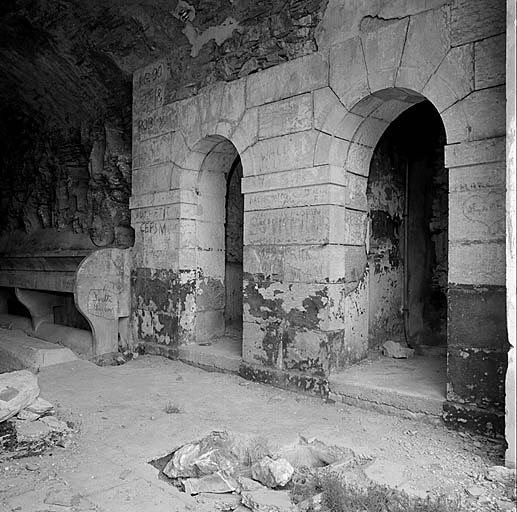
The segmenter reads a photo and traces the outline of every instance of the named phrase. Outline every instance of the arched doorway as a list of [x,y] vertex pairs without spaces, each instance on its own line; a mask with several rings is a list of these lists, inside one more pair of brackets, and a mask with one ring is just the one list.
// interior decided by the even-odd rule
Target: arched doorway
[[[392,410],[440,417],[446,396],[447,290],[448,173],[444,166],[445,129],[440,114],[422,94],[403,88],[390,88],[378,91],[362,99],[344,116],[341,126],[346,127],[349,142],[344,164],[350,195],[347,206],[347,229],[355,235],[349,240],[363,249],[366,261],[362,278],[347,297],[350,305],[345,323],[345,345],[354,343],[353,327],[362,325],[363,359],[342,371],[338,370],[329,380],[332,389],[351,403],[375,402]],[[382,347],[389,340],[414,348],[415,357],[403,359],[382,355]]]
[[367,190],[369,223],[368,262],[370,270],[369,293],[370,302],[369,329],[369,349],[378,349],[389,339],[408,345],[420,354],[442,351],[445,356],[446,343],[447,303],[448,175],[444,165],[445,131],[439,114],[430,102],[424,101],[408,109],[389,125],[377,144],[371,159]]
[[[193,209],[185,208],[185,217],[193,216],[194,238],[185,240],[185,255],[193,245],[195,261],[190,262],[196,282],[192,308],[191,339],[196,347],[182,347],[180,356],[202,365],[210,366],[211,354],[220,352],[240,359],[242,352],[242,291],[243,215],[244,205],[241,191],[242,165],[240,157],[234,145],[227,139],[221,136],[209,136],[199,142],[192,152],[190,166],[197,176],[194,184],[195,204]],[[193,225],[189,219],[182,218],[183,226]],[[218,366],[225,364],[219,357]]]

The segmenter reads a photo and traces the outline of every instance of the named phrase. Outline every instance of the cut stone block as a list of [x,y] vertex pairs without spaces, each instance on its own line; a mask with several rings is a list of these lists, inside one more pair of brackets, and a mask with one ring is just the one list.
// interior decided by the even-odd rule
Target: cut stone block
[[260,105],[317,89],[328,85],[328,60],[326,54],[318,52],[268,69],[252,75],[247,78],[247,108]]
[[454,103],[460,100],[469,94],[474,88],[474,50],[472,44],[462,45],[451,49],[424,88],[422,94],[432,102],[439,112],[442,112]]
[[[278,137],[272,139],[259,141],[253,148],[255,160],[254,169],[255,174],[260,174],[271,173],[286,170],[311,167],[313,164],[314,151],[317,132],[313,131],[306,131]],[[243,164],[243,171],[246,169]]]
[[505,0],[477,0],[473,2],[470,0],[456,0],[451,6],[451,45],[456,46],[470,42],[484,39],[491,36],[505,32],[506,24],[506,9]]
[[68,348],[57,344],[48,342],[38,338],[31,337],[20,331],[13,331],[0,329],[0,357],[5,365],[11,366],[16,369],[26,368],[36,372],[41,368],[70,361],[77,360],[77,356]]
[[505,242],[489,242],[474,244],[458,242],[450,242],[449,247],[449,283],[454,284],[487,285],[505,285]]
[[475,85],[476,89],[480,89],[504,84],[506,79],[506,41],[505,34],[501,34],[475,43]]
[[493,162],[505,162],[506,141],[504,136],[482,140],[445,145],[445,165],[449,168],[463,166],[470,166],[478,164],[483,164]]
[[259,127],[259,138],[268,138],[297,132],[310,129],[312,126],[312,95],[309,93],[282,100],[259,107],[258,115]]
[[377,23],[372,27],[372,30],[363,34],[362,38],[369,84],[371,92],[373,92],[394,86],[407,32],[408,22],[408,18],[396,21],[390,20]]
[[359,101],[370,94],[366,64],[362,46],[361,39],[357,37],[330,48],[330,85],[345,107],[349,110]]
[[453,105],[441,114],[447,133],[447,140],[449,144],[459,142],[491,138],[505,135],[506,131],[505,114],[506,99],[504,86],[500,86],[475,92]]
[[410,18],[407,36],[401,63],[395,85],[420,92],[443,59],[450,47],[449,33],[447,23],[447,15],[444,9],[428,11]]

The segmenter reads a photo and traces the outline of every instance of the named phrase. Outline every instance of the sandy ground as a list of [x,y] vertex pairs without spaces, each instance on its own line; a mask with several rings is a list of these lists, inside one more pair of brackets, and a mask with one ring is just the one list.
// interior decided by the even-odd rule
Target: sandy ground
[[[502,464],[503,447],[497,443],[450,431],[442,426],[435,426],[324,401],[244,380],[236,375],[212,373],[160,357],[142,356],[122,366],[102,368],[82,360],[46,368],[39,375],[41,396],[56,405],[58,417],[75,423],[77,431],[73,445],[64,448],[57,447],[42,456],[0,462],[0,511],[53,512],[71,510],[92,510],[106,512],[176,512],[206,510],[198,502],[157,477],[157,470],[147,463],[184,443],[198,439],[215,429],[263,436],[280,445],[296,441],[300,435],[351,448],[357,453],[372,458],[372,472],[378,480],[418,493],[472,493],[480,496],[470,498],[479,510],[514,510],[509,503],[495,502],[502,495],[497,485],[483,478],[488,467]],[[169,403],[181,409],[180,414],[167,414],[164,410]]]

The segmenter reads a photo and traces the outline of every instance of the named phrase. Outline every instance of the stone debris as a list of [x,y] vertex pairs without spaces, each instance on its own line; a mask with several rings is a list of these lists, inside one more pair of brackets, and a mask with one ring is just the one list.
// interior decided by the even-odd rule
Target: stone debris
[[382,346],[381,351],[384,356],[393,358],[402,359],[410,358],[414,357],[415,351],[404,344],[391,340],[387,340]]
[[50,491],[45,498],[44,503],[51,505],[55,505],[63,507],[77,507],[81,500],[81,495],[73,493],[67,489],[56,489]]
[[50,427],[53,432],[64,433],[69,432],[70,430],[66,422],[59,420],[53,416],[46,416],[39,419],[39,421]]
[[251,471],[252,475],[252,478],[271,488],[282,487],[286,485],[291,479],[295,470],[290,463],[284,458],[274,459],[268,456],[264,457],[264,458],[252,465]]
[[298,504],[298,512],[320,512],[322,509],[322,505],[323,493],[320,493],[305,500],[299,503]]
[[29,371],[25,370],[21,370],[0,374],[0,422],[10,419],[35,401],[39,394],[39,388],[36,376]]
[[516,469],[512,469],[502,466],[493,466],[488,469],[485,478],[490,481],[495,482],[502,483],[515,482],[517,477],[517,473]]
[[16,435],[18,443],[28,443],[40,441],[49,436],[52,432],[52,428],[40,420],[34,421],[22,421],[20,420],[15,422]]
[[17,458],[39,454],[51,446],[67,447],[70,442],[69,435],[72,431],[65,422],[58,419],[54,416],[54,408],[52,404],[38,396],[39,392],[37,377],[27,370],[0,374],[0,424],[3,428],[4,434],[0,438],[0,454],[2,459]]
[[54,406],[49,402],[40,397],[39,397],[24,409],[27,411],[41,416],[47,414],[51,414],[54,410]]
[[237,478],[237,481],[239,485],[239,489],[241,492],[244,491],[252,491],[262,489],[265,487],[260,483],[255,480],[245,477],[241,476]]
[[41,415],[28,411],[27,409],[23,409],[16,415],[16,419],[26,421],[35,421],[39,419]]
[[238,489],[238,483],[232,476],[223,471],[218,471],[218,472],[198,478],[189,478],[183,481],[185,492],[190,495],[194,495],[202,493],[210,493],[221,494],[233,492]]
[[249,508],[254,512],[296,512],[297,508],[291,501],[288,491],[277,491],[266,489],[249,492],[244,492],[242,495],[242,504]]
[[282,458],[286,459],[294,468],[299,468],[303,467],[312,468],[324,467],[330,465],[338,463],[344,463],[355,459],[356,455],[351,449],[335,446],[329,446],[322,442],[316,439],[307,439],[300,435],[298,442],[287,446],[283,448],[280,453]]

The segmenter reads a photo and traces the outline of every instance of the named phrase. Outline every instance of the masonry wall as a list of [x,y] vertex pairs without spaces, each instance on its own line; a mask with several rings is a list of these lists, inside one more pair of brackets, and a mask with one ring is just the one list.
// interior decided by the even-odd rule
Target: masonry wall
[[478,428],[500,430],[506,350],[504,330],[504,203],[504,73],[501,57],[504,34],[504,3],[458,0],[450,4],[443,1],[413,3],[395,2],[383,7],[369,1],[358,7],[331,1],[316,32],[320,51],[233,81],[214,83],[181,102],[164,93],[173,82],[172,71],[164,59],[134,74],[134,133],[132,221],[136,234],[133,280],[133,312],[136,337],[153,345],[157,351],[174,353],[176,344],[194,342],[203,301],[198,292],[210,265],[198,248],[203,239],[196,185],[206,159],[211,162],[222,143],[234,146],[243,165],[244,221],[243,366],[249,376],[322,391],[329,372],[347,367],[365,356],[368,344],[368,275],[366,267],[367,178],[373,150],[387,126],[408,108],[428,98],[440,114],[446,130],[445,166],[449,168],[449,243],[448,302],[449,382],[447,418],[471,422]]

